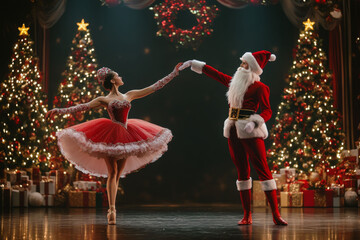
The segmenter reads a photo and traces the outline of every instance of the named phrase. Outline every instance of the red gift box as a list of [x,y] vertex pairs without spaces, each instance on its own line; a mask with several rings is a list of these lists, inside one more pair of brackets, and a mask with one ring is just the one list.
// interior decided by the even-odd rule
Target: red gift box
[[303,199],[304,197],[303,206],[306,207],[314,207],[315,205],[315,190],[304,190],[303,193]]

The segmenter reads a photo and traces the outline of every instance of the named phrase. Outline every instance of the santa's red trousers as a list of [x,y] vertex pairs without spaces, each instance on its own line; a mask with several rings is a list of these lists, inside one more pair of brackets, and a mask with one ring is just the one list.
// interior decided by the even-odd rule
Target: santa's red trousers
[[250,170],[249,157],[250,157],[252,164],[256,171],[259,177],[259,180],[262,181],[273,179],[272,175],[267,162],[266,157],[266,153],[264,141],[262,138],[239,139],[237,135],[235,125],[230,130],[230,137],[228,140],[229,149],[232,161],[233,161],[237,169],[239,181],[250,180]]

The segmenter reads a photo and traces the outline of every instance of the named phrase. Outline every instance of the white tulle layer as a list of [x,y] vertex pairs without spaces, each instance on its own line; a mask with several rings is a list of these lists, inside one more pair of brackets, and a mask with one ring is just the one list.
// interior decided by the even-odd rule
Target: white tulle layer
[[79,170],[88,174],[100,177],[108,177],[108,172],[107,167],[105,162],[105,158],[109,158],[122,159],[126,158],[126,162],[121,177],[124,177],[128,174],[144,167],[148,164],[153,162],[160,158],[165,151],[167,151],[167,144],[172,140],[172,132],[168,129],[164,129],[157,135],[151,139],[135,142],[123,144],[124,143],[112,144],[93,142],[86,137],[84,133],[76,131],[70,128],[68,128],[56,133],[58,140],[58,144],[61,152],[65,157],[69,161]]

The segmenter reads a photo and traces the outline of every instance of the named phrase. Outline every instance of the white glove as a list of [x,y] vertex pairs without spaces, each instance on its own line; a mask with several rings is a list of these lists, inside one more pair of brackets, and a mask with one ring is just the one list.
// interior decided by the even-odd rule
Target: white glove
[[185,62],[179,67],[180,72],[181,71],[191,66],[192,64],[192,60],[189,60]]
[[245,125],[244,129],[246,132],[250,134],[254,129],[255,127],[255,123],[253,122],[249,122]]

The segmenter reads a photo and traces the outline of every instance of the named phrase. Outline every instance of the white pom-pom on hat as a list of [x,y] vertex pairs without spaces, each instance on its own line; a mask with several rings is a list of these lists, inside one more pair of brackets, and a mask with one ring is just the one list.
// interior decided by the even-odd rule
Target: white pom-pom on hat
[[269,61],[275,61],[276,59],[276,55],[275,54],[271,54],[270,59],[269,57]]

